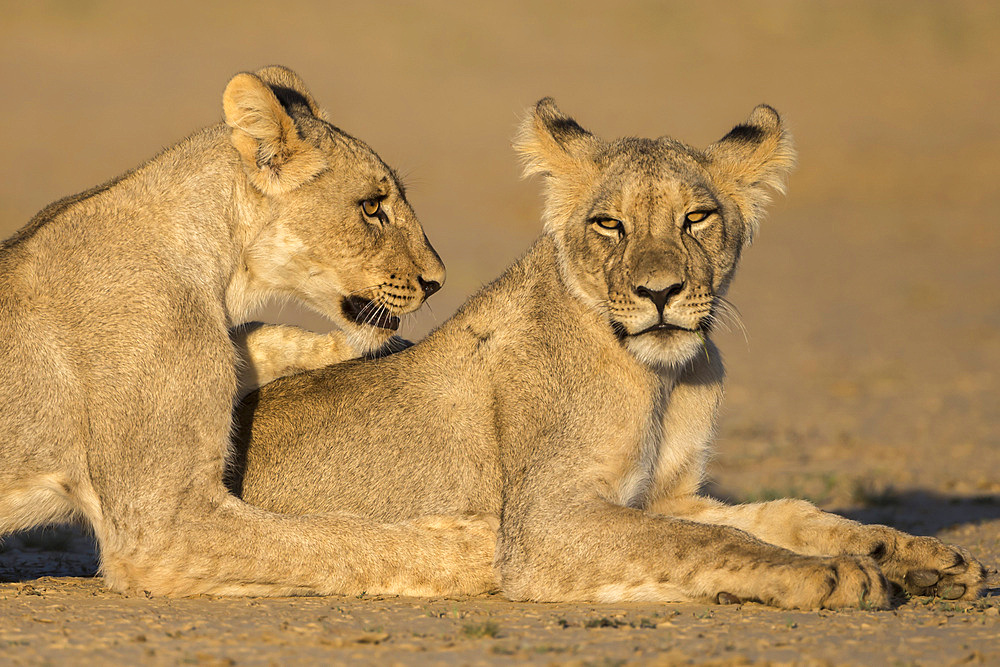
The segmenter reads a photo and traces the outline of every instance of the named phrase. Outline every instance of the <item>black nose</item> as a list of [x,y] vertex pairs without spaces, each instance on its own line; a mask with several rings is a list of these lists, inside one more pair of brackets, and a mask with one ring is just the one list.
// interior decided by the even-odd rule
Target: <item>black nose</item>
[[424,292],[425,299],[429,297],[441,288],[441,283],[432,280],[428,281],[422,277],[418,277],[418,281]]
[[651,290],[644,286],[638,286],[634,288],[634,292],[639,296],[650,299],[656,306],[661,315],[666,305],[670,299],[682,291],[684,287],[684,283],[676,283],[662,290]]

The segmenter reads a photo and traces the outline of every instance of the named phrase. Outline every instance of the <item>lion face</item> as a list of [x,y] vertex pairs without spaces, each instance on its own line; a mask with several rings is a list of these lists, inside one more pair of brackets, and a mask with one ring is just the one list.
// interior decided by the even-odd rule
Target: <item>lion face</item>
[[244,266],[258,291],[297,298],[350,333],[356,349],[373,350],[381,346],[399,326],[399,316],[414,311],[445,282],[445,270],[409,204],[397,175],[365,144],[327,123],[301,81],[287,69],[271,67],[255,73],[234,76],[224,96],[227,122],[233,129],[233,143],[241,154],[252,184],[265,197],[269,211],[266,223],[245,251]]
[[748,121],[702,152],[668,138],[602,141],[559,112],[550,100],[542,100],[529,119],[517,146],[527,159],[527,173],[543,172],[547,177],[545,225],[558,241],[562,274],[573,294],[603,315],[618,338],[639,359],[651,365],[684,365],[696,354],[725,306],[723,297],[734,274],[742,248],[748,243],[767,194],[760,189],[766,185],[779,188],[793,158],[792,147],[776,113],[768,107],[758,107]]
[[683,364],[696,352],[715,317],[716,297],[723,294],[734,269],[744,239],[743,222],[714,186],[705,170],[689,154],[665,141],[629,140],[617,143],[594,161],[596,177],[587,202],[569,224],[562,225],[560,234],[569,281],[585,299],[606,313],[614,332],[639,357],[650,362]]
[[320,142],[329,166],[316,177],[288,193],[274,197],[274,219],[259,238],[251,258],[253,274],[267,279],[271,290],[297,298],[351,334],[354,343],[364,349],[376,349],[399,327],[399,316],[417,310],[445,281],[445,267],[428,241],[396,175],[367,146],[327,125],[325,138]]

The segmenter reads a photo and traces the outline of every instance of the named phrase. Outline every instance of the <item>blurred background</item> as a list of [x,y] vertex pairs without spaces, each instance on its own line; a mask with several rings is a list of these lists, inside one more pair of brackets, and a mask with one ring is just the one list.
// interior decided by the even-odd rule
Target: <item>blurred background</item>
[[[555,2],[193,2],[154,3],[42,0],[0,3],[0,142],[8,158],[0,163],[0,232],[6,237],[50,201],[114,177],[202,126],[221,121],[221,94],[231,74],[278,62],[300,73],[335,124],[367,141],[406,177],[411,202],[449,270],[447,285],[402,333],[419,338],[525,250],[540,230],[538,183],[522,181],[509,143],[518,117],[539,98],[549,94],[584,126],[602,136],[668,134],[699,147],[712,143],[763,101],[785,116],[797,140],[801,164],[746,257],[732,293],[748,331],[718,334],[731,376],[713,475],[715,491],[739,499],[801,494],[833,507],[894,505],[930,497],[968,500],[986,508],[1000,499],[1000,188],[1000,3],[955,1]],[[264,315],[322,330],[325,322],[298,309],[270,307]]]

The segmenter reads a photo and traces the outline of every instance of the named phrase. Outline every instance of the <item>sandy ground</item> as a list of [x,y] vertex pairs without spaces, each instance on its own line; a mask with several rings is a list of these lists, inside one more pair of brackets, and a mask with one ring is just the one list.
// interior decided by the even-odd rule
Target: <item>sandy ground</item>
[[1,661],[17,664],[92,662],[230,664],[288,664],[295,662],[484,664],[505,663],[618,665],[628,663],[737,665],[742,664],[998,664],[1000,657],[1000,620],[996,603],[965,608],[938,602],[912,602],[890,612],[787,612],[750,604],[731,606],[629,604],[625,605],[513,604],[498,598],[456,599],[366,598],[256,599],[131,599],[103,591],[93,579],[45,579],[25,584],[0,586],[0,601],[4,607]]
[[[1000,563],[1000,88],[1000,7],[988,2],[527,3],[198,3],[182,0],[171,4],[50,1],[0,4],[0,146],[0,235],[10,234],[49,201],[107,179],[220,116],[221,91],[232,73],[277,61],[298,69],[338,125],[367,140],[408,177],[412,202],[449,269],[448,284],[423,312],[404,324],[418,338],[526,248],[538,230],[538,184],[519,182],[509,142],[518,114],[540,96],[551,95],[582,124],[605,136],[670,134],[699,146],[711,142],[764,100],[788,117],[799,143],[800,166],[746,258],[730,298],[740,307],[747,331],[719,335],[729,371],[728,396],[712,473],[712,492],[736,500],[804,496],[829,509],[966,545],[994,570]],[[16,535],[0,551],[0,663],[135,662],[270,663],[300,658],[336,661],[475,663],[482,662],[910,664],[1000,664],[999,582],[974,606],[905,599],[891,612],[788,613],[753,605],[524,605],[494,597],[469,600],[345,599],[145,599],[107,593],[91,575],[97,565],[90,541],[71,531]],[[320,319],[295,309],[272,307],[265,316],[322,328]]]

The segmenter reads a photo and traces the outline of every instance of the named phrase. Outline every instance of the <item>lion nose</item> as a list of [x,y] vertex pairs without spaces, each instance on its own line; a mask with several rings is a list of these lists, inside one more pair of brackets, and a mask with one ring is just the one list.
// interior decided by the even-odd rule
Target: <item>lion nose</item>
[[426,299],[439,290],[442,286],[440,282],[433,280],[426,280],[421,276],[417,278],[420,285],[424,292],[424,298]]
[[639,296],[646,298],[652,301],[661,315],[670,299],[682,291],[684,287],[684,282],[676,283],[664,289],[658,290],[652,290],[644,286],[636,286],[633,291]]

